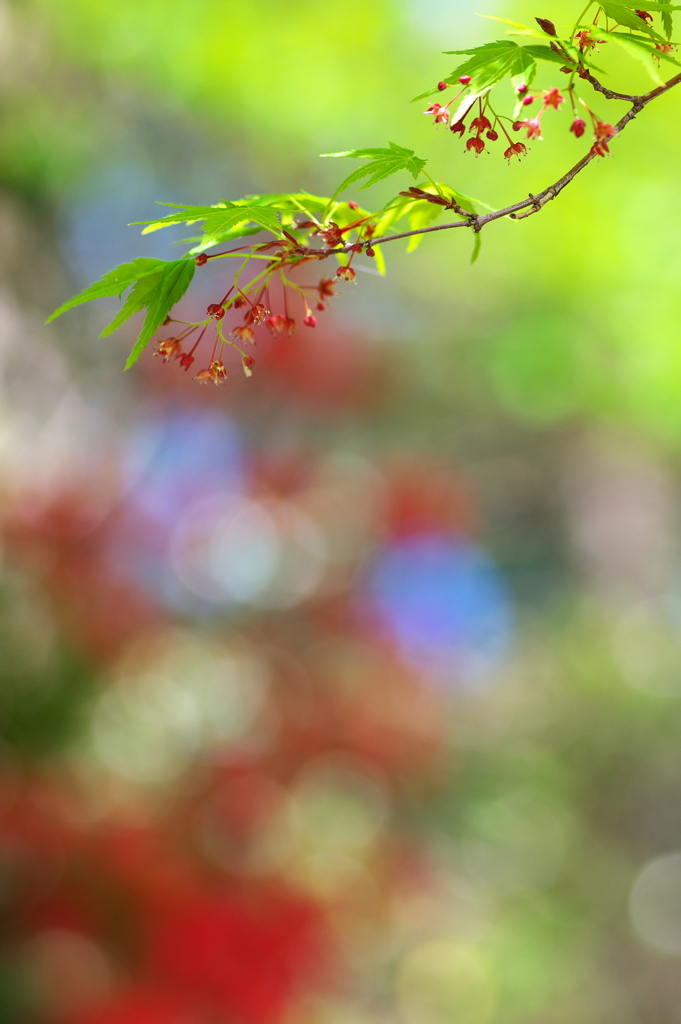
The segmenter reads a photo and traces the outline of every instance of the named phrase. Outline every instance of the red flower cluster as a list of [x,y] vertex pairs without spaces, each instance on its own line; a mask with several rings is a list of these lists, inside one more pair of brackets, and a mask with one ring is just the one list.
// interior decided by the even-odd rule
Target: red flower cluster
[[[472,135],[466,143],[466,152],[474,152],[477,157],[486,150],[487,142],[496,142],[502,132],[508,144],[503,154],[505,159],[509,160],[514,156],[521,158],[527,151],[525,144],[513,141],[503,122],[508,118],[501,118],[493,113],[487,100],[478,99],[476,116],[471,120],[468,129]],[[517,131],[525,127],[528,139],[541,139],[541,117],[549,107],[557,111],[565,100],[562,91],[555,87],[536,94],[528,94],[528,84],[522,83],[516,88],[521,106],[530,106],[538,99],[542,99],[542,108],[534,118],[515,121],[512,128]],[[466,118],[476,104],[475,95],[467,108],[465,99],[459,109],[464,111],[448,126],[453,134],[463,137],[467,131]],[[447,123],[449,116],[449,104],[445,105],[435,102],[424,113],[434,116],[436,124]],[[464,76],[458,81],[466,85],[470,83],[470,76]],[[438,88],[442,91],[441,86],[446,87],[447,83],[439,83]]]
[[[308,296],[318,296],[317,311],[324,311],[325,305],[323,300],[335,295],[333,279],[322,277],[315,286],[301,287],[280,276],[283,286],[284,313],[272,314],[265,301],[269,304],[269,287],[261,285],[252,299],[234,284],[220,302],[209,304],[206,311],[207,319],[187,326],[179,335],[157,341],[155,355],[161,356],[165,363],[175,358],[186,371],[195,361],[194,354],[213,320],[217,329],[208,365],[198,371],[194,378],[199,383],[223,384],[227,378],[227,371],[220,354],[226,344],[237,349],[241,356],[242,367],[246,375],[251,376],[255,360],[240,349],[240,344],[256,345],[256,328],[264,324],[272,336],[294,335],[297,321],[288,313],[287,291],[291,289],[302,298],[304,310],[303,324],[313,329],[318,323],[310,308]],[[327,230],[319,231],[328,243],[343,242],[343,233],[348,230],[332,222]],[[225,332],[223,324],[226,313],[246,307],[242,323]],[[338,268],[338,277],[345,280],[355,280],[355,270],[349,264]],[[193,346],[187,351],[183,351],[183,342],[193,339]],[[290,244],[298,251],[300,247],[294,238]],[[366,225],[366,234],[371,235],[370,225]],[[357,243],[356,249],[362,252],[362,246]],[[235,289],[237,294],[230,298]]]
[[514,130],[519,130],[521,127],[527,129],[527,139],[541,139],[541,119],[543,115],[548,108],[559,109],[564,100],[561,90],[557,88],[553,88],[536,95],[526,95],[522,101],[522,106],[530,106],[537,98],[543,98],[543,103],[542,108],[534,118],[515,122],[513,126]]
[[211,382],[217,385],[223,384],[227,377],[227,373],[223,363],[219,360],[213,360],[208,368],[201,370],[194,379],[200,383],[207,383]]
[[616,130],[611,124],[599,121],[596,121],[594,128],[595,134],[595,141],[590,151],[594,155],[602,156],[609,155],[608,141],[617,134]]

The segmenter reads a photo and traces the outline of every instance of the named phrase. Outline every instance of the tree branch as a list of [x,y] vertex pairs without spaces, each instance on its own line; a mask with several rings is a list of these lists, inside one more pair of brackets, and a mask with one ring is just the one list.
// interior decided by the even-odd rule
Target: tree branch
[[[485,215],[466,215],[467,219],[451,223],[438,225],[371,239],[360,243],[365,249],[376,245],[411,237],[461,227],[471,227],[476,234],[487,224],[505,217],[512,219],[523,219],[541,211],[548,202],[553,199],[582,171],[595,159],[596,155],[591,149],[580,161],[555,182],[536,195],[530,194],[528,198]],[[618,93],[604,87],[588,72],[582,76],[589,81],[595,89],[608,98],[624,100],[633,103],[631,107],[618,122],[614,125],[616,136],[651,102],[681,83],[681,72],[662,85],[641,96],[636,96]],[[310,255],[316,255],[321,258],[337,253],[347,253],[352,250],[349,243],[339,248],[319,250],[308,250]]]
[[612,90],[604,86],[589,72],[587,68],[583,67],[576,72],[581,79],[588,81],[596,91],[600,93],[609,99],[617,99],[633,103],[637,103],[641,98],[640,96],[620,93]]

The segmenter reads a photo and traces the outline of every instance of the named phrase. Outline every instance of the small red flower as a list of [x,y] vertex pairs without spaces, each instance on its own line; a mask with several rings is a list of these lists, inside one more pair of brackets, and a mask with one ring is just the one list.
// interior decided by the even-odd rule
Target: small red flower
[[242,295],[237,295],[232,302],[232,306],[235,310],[241,308],[247,304],[247,299]]
[[245,317],[245,323],[257,326],[263,323],[270,314],[270,310],[266,309],[265,305],[257,304],[249,309]]
[[475,150],[476,156],[483,152],[485,148],[485,144],[483,140],[478,136],[469,139],[466,145],[466,149],[469,151],[471,150]]
[[470,131],[476,131],[480,133],[492,127],[491,123],[487,117],[483,115],[480,115],[472,121],[470,127]]
[[598,121],[595,127],[595,141],[590,151],[594,155],[602,156],[609,155],[608,141],[617,134],[616,129],[609,123]]
[[207,314],[214,318],[216,320],[221,320],[225,314],[225,310],[222,305],[216,304],[210,304],[207,308]]
[[463,120],[460,120],[454,124],[450,124],[450,132],[457,134],[457,132],[461,138],[465,132],[466,126]]
[[458,81],[463,85],[468,85],[472,80],[471,76],[467,75],[464,75],[459,77]]
[[157,343],[157,348],[155,352],[155,356],[162,356],[164,362],[168,362],[171,358],[175,358],[180,355],[181,343],[177,338],[168,338]]
[[607,140],[615,136],[617,132],[613,125],[609,123],[598,121],[595,127],[596,140]]
[[520,159],[526,152],[526,145],[520,142],[516,142],[511,144],[508,149],[504,153],[504,157],[510,162],[511,158],[515,155]]
[[285,317],[285,329],[288,336],[292,336],[296,330],[296,323],[295,319]]
[[333,279],[321,278],[318,284],[317,288],[320,300],[323,300],[336,294],[334,287],[334,283]]
[[233,337],[243,342],[248,342],[252,344],[256,341],[254,332],[249,326],[241,326],[233,329],[230,333],[230,337]]
[[244,356],[242,359],[242,365],[246,376],[249,377],[252,375],[252,368],[255,364],[254,358],[250,356]]
[[[667,55],[674,51],[675,47],[672,43],[656,43],[655,46],[656,50],[663,54]],[[659,58],[656,53],[652,53],[652,55],[659,63]]]
[[326,307],[324,303],[322,302],[318,302],[316,306],[317,311],[324,311]]
[[543,92],[544,106],[549,107],[550,106],[557,110],[564,101],[564,98],[560,89],[556,88],[551,89]]
[[646,11],[640,10],[635,10],[635,12],[644,22],[652,24],[653,20],[652,14]]
[[313,328],[317,326],[317,321],[315,317],[309,312],[305,317],[303,322],[307,326]]
[[491,141],[495,141],[500,137],[495,129],[490,129],[486,134],[487,139]]
[[440,81],[437,86],[438,90],[442,92],[443,91],[447,89],[448,85],[448,83],[444,81]]
[[541,139],[541,125],[539,119],[533,119],[527,120],[522,124],[527,130],[527,139]]
[[266,321],[266,325],[270,333],[275,337],[282,333],[286,326],[286,317],[279,315],[271,315]]
[[335,222],[330,222],[327,228],[319,232],[321,236],[329,247],[334,247],[343,243],[343,238],[341,230]]
[[195,259],[196,266],[202,266],[206,264],[208,260],[208,256],[204,253],[198,254]]
[[574,137],[580,138],[584,134],[586,127],[586,123],[583,119],[579,118],[575,118],[571,125],[569,130],[576,136]]
[[439,124],[441,123],[448,124],[450,115],[446,106],[444,106],[438,103],[434,103],[423,113],[427,115],[433,115],[434,117],[435,124]]
[[194,379],[200,383],[212,383],[219,385],[225,381],[227,377],[226,370],[223,363],[219,360],[215,360],[210,363],[209,368],[201,370]]
[[348,266],[340,266],[336,272],[336,276],[346,281],[350,281],[355,282],[356,278],[356,273],[354,269]]
[[194,362],[194,358],[191,354],[187,353],[183,353],[179,358],[179,364],[187,371]]
[[575,39],[578,43],[581,52],[583,53],[595,47],[596,45],[596,41],[590,30],[582,30],[575,35]]

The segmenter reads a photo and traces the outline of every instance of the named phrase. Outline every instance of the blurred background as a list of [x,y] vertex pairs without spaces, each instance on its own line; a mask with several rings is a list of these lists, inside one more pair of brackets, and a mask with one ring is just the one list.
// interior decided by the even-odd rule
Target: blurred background
[[[155,202],[210,203],[251,192],[305,189],[325,195],[351,168],[316,154],[395,141],[427,157],[437,178],[496,207],[542,189],[582,155],[566,110],[545,115],[545,140],[508,168],[499,149],[476,160],[409,101],[456,66],[441,53],[501,36],[507,27],[477,18],[467,0],[289,0],[60,0],[0,0],[0,1021],[6,1024],[664,1024],[681,1023],[681,604],[678,496],[681,481],[680,208],[678,94],[662,97],[540,217],[492,225],[473,268],[467,234],[437,234],[413,253],[387,246],[388,277],[365,272],[331,301],[316,330],[259,342],[254,379],[233,372],[224,389],[205,389],[147,352],[131,372],[121,370],[135,331],[97,340],[116,305],[108,300],[42,326],[55,306],[114,265],[143,254],[171,259],[182,232],[141,236],[127,223],[155,216]],[[502,18],[575,20],[575,4],[488,0],[479,9]],[[648,89],[645,67],[603,52],[614,88]],[[209,265],[181,308],[200,314],[222,269]],[[394,192],[392,183],[355,197],[376,207]],[[598,100],[593,109],[610,122],[624,112]],[[540,87],[564,84],[549,68]]]

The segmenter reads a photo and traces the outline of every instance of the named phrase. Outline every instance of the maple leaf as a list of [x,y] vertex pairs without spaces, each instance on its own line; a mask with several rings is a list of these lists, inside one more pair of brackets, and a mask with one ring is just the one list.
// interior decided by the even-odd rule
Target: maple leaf
[[368,163],[352,172],[339,186],[330,198],[331,203],[346,187],[365,178],[369,179],[357,189],[362,190],[399,171],[406,170],[416,179],[423,169],[427,161],[416,156],[413,151],[390,142],[388,148],[366,148],[321,155],[325,157],[347,157],[368,160]]

